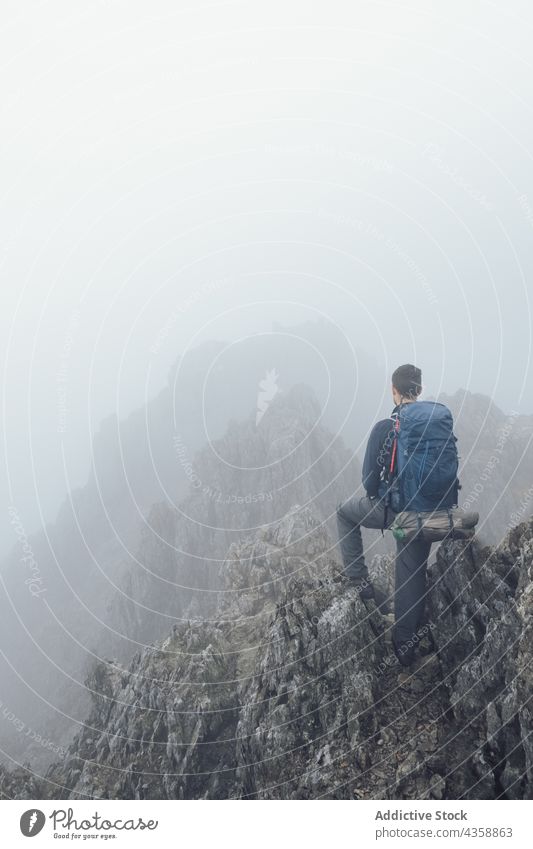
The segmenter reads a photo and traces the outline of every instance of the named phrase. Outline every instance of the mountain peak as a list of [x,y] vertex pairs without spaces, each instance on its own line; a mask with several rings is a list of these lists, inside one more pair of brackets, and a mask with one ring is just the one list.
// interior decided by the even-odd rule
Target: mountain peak
[[259,530],[254,539],[231,548],[226,561],[226,590],[214,620],[184,623],[163,642],[139,654],[126,672],[117,673],[106,713],[96,707],[64,763],[52,767],[47,779],[66,788],[67,798],[354,798],[530,798],[533,787],[526,766],[531,757],[531,718],[530,713],[533,600],[533,521],[514,529],[500,548],[484,550],[474,543],[448,542],[441,545],[430,571],[428,622],[420,636],[418,668],[410,675],[398,676],[399,668],[390,645],[390,618],[363,604],[355,591],[338,580],[339,565],[327,534],[311,513],[296,506],[278,522]]

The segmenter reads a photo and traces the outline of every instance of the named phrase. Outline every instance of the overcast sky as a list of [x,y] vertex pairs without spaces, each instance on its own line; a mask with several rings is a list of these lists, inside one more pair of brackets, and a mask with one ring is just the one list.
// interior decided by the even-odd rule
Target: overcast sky
[[531,350],[531,281],[533,266],[533,114],[531,52],[533,13],[528,2],[409,2],[274,0],[270,2],[137,2],[114,0],[81,4],[53,2],[5,2],[1,39],[3,105],[0,314],[4,424],[2,517],[15,502],[29,531],[54,514],[68,486],[82,484],[89,470],[91,437],[101,420],[114,411],[121,417],[157,393],[178,353],[208,338],[234,339],[270,329],[273,321],[291,324],[326,314],[356,346],[366,349],[386,371],[406,360],[422,365],[430,394],[464,387],[491,395],[506,411],[533,412]]

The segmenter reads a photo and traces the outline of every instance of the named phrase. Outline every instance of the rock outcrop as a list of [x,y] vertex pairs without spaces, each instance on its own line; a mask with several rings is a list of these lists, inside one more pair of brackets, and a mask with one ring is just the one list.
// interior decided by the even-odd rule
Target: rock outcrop
[[453,722],[458,734],[453,747],[469,758],[468,773],[450,771],[448,780],[458,796],[487,798],[502,797],[514,799],[533,798],[533,520],[512,530],[499,547],[492,550],[447,543],[442,546],[430,571],[432,587],[428,613],[434,626],[433,637],[439,652],[443,683],[447,690]]
[[[51,740],[56,750],[67,745],[90,706],[83,681],[95,656],[112,656],[128,664],[135,652],[161,638],[185,615],[205,616],[216,607],[220,568],[229,546],[247,535],[253,536],[260,525],[282,518],[294,503],[309,503],[318,517],[332,527],[336,502],[360,486],[361,474],[358,459],[321,422],[321,410],[311,390],[301,385],[286,391],[279,390],[257,424],[254,409],[245,421],[231,423],[226,434],[204,450],[192,454],[188,431],[182,432],[182,441],[167,448],[166,475],[181,475],[189,487],[181,499],[153,504],[140,531],[138,543],[122,535],[114,513],[106,514],[107,501],[93,511],[88,493],[80,492],[68,506],[71,516],[47,531],[44,547],[26,539],[25,554],[38,574],[42,594],[34,598],[21,576],[30,572],[17,558],[4,573],[0,601],[0,638],[6,654],[0,657],[0,677],[7,717],[14,716],[15,723],[0,713],[0,749],[7,760],[29,761],[40,769],[50,763],[51,749],[34,742],[37,736]],[[121,509],[140,524],[141,518],[128,500]],[[129,456],[133,463],[134,444],[128,442]],[[105,466],[106,451],[101,452],[99,464]],[[17,731],[21,727],[32,730],[32,736]],[[170,438],[167,431],[161,431],[163,442]]]
[[[176,625],[164,641],[138,654],[127,670],[111,662],[98,665],[88,683],[94,693],[93,711],[64,761],[53,766],[38,787],[42,796],[71,798],[450,798],[532,798],[531,692],[533,589],[533,521],[519,526],[496,550],[459,542],[443,543],[428,576],[428,619],[419,636],[419,658],[413,671],[401,672],[390,647],[391,615],[384,615],[370,602],[365,604],[339,577],[339,564],[324,526],[307,511],[296,507],[281,520],[259,531],[252,540],[232,545],[221,570],[223,585],[215,617]],[[28,789],[22,777],[3,776],[3,793],[20,797]],[[389,560],[373,564],[384,576]],[[384,594],[391,582],[381,581]]]

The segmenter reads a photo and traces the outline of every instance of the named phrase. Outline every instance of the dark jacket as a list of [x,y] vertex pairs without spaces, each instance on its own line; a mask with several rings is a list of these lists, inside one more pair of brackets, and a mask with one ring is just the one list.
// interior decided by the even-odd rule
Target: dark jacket
[[379,421],[374,426],[369,437],[364,458],[362,475],[363,485],[369,497],[385,497],[388,488],[386,479],[382,473],[390,467],[391,454],[394,437],[395,418],[399,409],[398,405],[393,411],[390,418]]

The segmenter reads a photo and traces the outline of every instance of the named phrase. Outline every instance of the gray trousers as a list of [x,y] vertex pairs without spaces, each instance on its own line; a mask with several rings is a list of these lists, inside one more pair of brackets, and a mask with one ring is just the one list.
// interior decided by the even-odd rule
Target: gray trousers
[[[410,655],[409,644],[416,641],[416,633],[423,623],[426,591],[426,570],[431,544],[416,537],[408,543],[397,542],[397,549],[395,561],[395,587],[394,604],[395,622],[393,635],[396,646],[407,646],[405,654]],[[354,496],[337,507],[337,521],[340,545],[345,573],[348,577],[368,579],[368,571],[365,563],[361,527],[381,529],[384,523],[385,509],[383,500]],[[395,514],[389,510],[387,528],[392,524]]]

